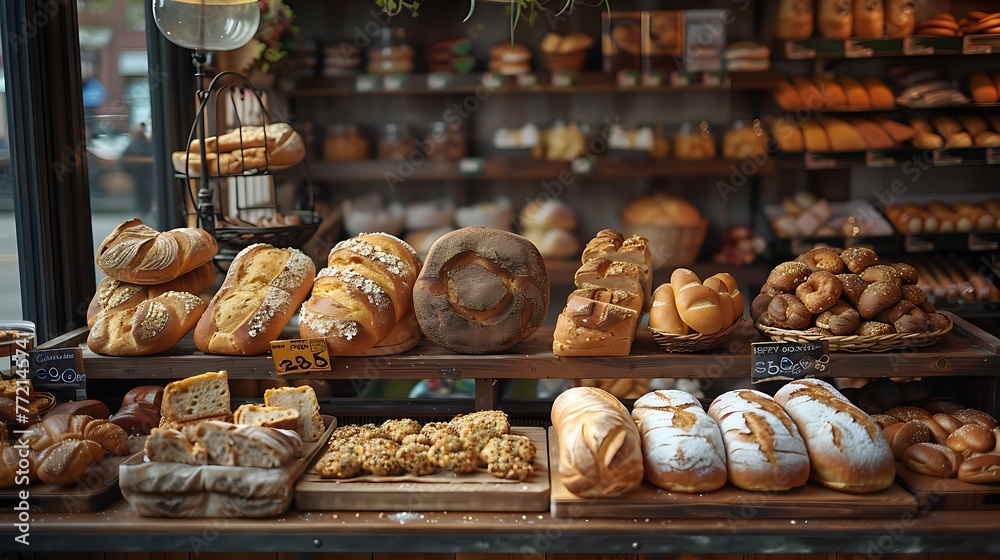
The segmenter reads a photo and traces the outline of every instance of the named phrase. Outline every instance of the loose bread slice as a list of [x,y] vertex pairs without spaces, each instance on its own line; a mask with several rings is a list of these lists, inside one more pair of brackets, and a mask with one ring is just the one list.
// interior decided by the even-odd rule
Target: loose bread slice
[[294,430],[298,422],[299,414],[297,410],[278,406],[264,406],[253,404],[245,404],[236,409],[234,416],[234,422],[238,425],[243,425],[281,429]]
[[320,415],[318,401],[314,390],[309,386],[275,388],[266,390],[264,396],[265,406],[290,408],[297,411],[299,417],[294,429],[306,442],[318,441],[326,430],[325,425]]
[[271,468],[281,467],[295,459],[302,447],[302,439],[296,432],[269,428],[246,426],[239,426],[227,432],[230,445],[234,452],[236,465],[244,467]]
[[179,430],[159,428],[153,428],[145,443],[144,450],[147,460],[155,462],[170,462],[194,465],[203,465],[207,463],[207,457],[205,449],[197,443],[193,444]]
[[177,423],[231,414],[230,395],[227,372],[223,370],[218,372],[209,372],[178,381],[169,383],[164,390],[161,408],[161,416]]
[[188,439],[201,445],[205,450],[210,464],[230,466],[237,465],[235,450],[230,440],[230,433],[236,429],[236,425],[230,423],[214,421],[203,421],[185,427],[183,433]]

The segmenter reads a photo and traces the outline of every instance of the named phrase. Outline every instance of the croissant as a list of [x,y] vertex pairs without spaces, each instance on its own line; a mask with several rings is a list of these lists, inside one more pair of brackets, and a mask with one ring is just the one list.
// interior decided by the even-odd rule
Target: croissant
[[100,445],[93,441],[87,440],[67,440],[48,447],[39,454],[37,460],[37,477],[44,482],[61,484],[73,482],[79,479],[90,464],[99,462],[103,459],[105,452]]
[[108,276],[124,282],[147,285],[165,283],[212,260],[218,249],[216,240],[206,231],[195,228],[179,228],[162,233],[144,224],[138,219],[131,219],[118,226],[101,244],[98,250],[96,260],[98,268]]
[[128,436],[122,428],[106,420],[96,419],[86,415],[53,415],[30,427],[22,437],[33,451],[40,452],[63,441],[70,440],[89,440],[94,442],[106,451],[116,455],[123,455],[128,453]]
[[413,306],[412,299],[413,287],[422,265],[414,250],[404,242],[388,234],[378,233],[363,235],[341,242],[331,250],[327,267],[320,271],[313,286],[312,296],[303,304],[300,319],[300,335],[305,338],[325,338],[331,355],[344,356],[362,355],[377,345],[391,333],[399,321],[409,314]]

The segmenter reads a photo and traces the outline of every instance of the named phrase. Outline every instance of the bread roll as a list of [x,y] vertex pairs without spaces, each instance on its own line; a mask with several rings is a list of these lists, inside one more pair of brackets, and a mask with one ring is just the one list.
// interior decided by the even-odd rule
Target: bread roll
[[803,136],[806,151],[813,153],[818,153],[829,152],[831,148],[830,140],[825,129],[817,121],[809,120],[801,121],[801,129]]
[[892,92],[886,84],[878,78],[870,77],[866,77],[861,80],[867,90],[874,110],[891,110],[895,108],[895,97]]
[[923,423],[917,420],[913,420],[908,422],[902,422],[891,425],[883,429],[882,436],[889,445],[896,460],[902,460],[905,450],[913,445],[931,442],[931,430]]
[[803,152],[805,149],[803,134],[798,125],[787,119],[781,118],[776,121],[772,126],[772,133],[781,151],[791,153]]
[[551,409],[551,420],[559,442],[559,468],[563,483],[569,491],[582,497],[591,498],[620,495],[636,490],[643,481],[643,456],[639,431],[625,407],[611,393],[592,387],[570,388],[556,398]]
[[713,279],[717,279],[724,283],[726,287],[725,291],[733,301],[736,312],[734,319],[742,317],[745,310],[745,301],[741,291],[735,278],[731,274],[723,272],[724,273],[718,273],[708,278]]
[[916,24],[915,6],[912,0],[886,0],[885,5],[886,34],[888,38],[893,39],[905,38],[913,35]]
[[853,36],[860,38],[882,39],[884,35],[884,26],[885,20],[884,5],[882,0],[854,0],[854,5]]
[[847,106],[853,109],[864,110],[870,110],[872,106],[871,99],[866,88],[856,78],[849,76],[836,76],[837,80],[844,90],[846,97]]
[[975,453],[984,453],[993,451],[997,444],[996,439],[992,430],[977,424],[967,424],[960,427],[948,436],[946,441],[946,445],[965,459]]
[[842,119],[828,117],[820,119],[825,129],[830,142],[831,149],[838,152],[847,151],[863,151],[867,149],[867,145],[856,128]]
[[804,106],[803,100],[799,91],[788,79],[783,79],[778,81],[777,85],[773,91],[773,96],[775,101],[782,110],[788,112],[793,112]]
[[144,285],[161,284],[170,281],[211,261],[218,249],[215,239],[206,231],[194,228],[180,228],[160,233],[136,218],[127,221],[117,227],[99,246],[96,258],[98,268],[109,277],[125,282]]
[[776,20],[776,29],[775,34],[778,39],[785,40],[806,40],[812,35],[814,18],[813,13],[813,0],[781,0],[778,6]]
[[959,467],[957,472],[957,476],[960,481],[973,484],[995,484],[1000,482],[1000,453],[995,453],[976,454],[964,460]]
[[790,382],[777,392],[775,399],[795,422],[806,443],[812,467],[812,476],[822,484],[833,489],[853,493],[875,492],[889,487],[895,478],[895,464],[890,447],[880,435],[878,426],[861,410],[852,404],[828,383],[817,379],[803,379]]
[[556,228],[550,229],[541,229],[530,228],[522,230],[522,235],[536,246],[542,256],[548,259],[563,258],[569,258],[579,254],[580,244],[575,234],[568,230]]
[[520,214],[520,226],[525,229],[551,229],[555,228],[569,230],[574,230],[577,225],[576,215],[572,208],[561,200],[552,198],[536,199],[524,207]]
[[632,415],[641,435],[646,477],[652,484],[669,491],[691,493],[709,492],[722,487],[727,481],[726,452],[718,424],[706,413],[697,399],[684,391],[667,390],[648,393],[636,401]]
[[852,10],[852,0],[819,0],[817,10],[817,28],[825,39],[846,39],[851,37],[853,21]]
[[[578,295],[570,295],[563,311],[558,317],[553,337],[553,353],[557,356],[625,356],[629,354],[639,318],[639,313],[635,310],[606,301],[599,301]],[[621,298],[630,298],[635,296],[622,291],[605,290],[603,292],[610,294],[617,292]]]
[[87,345],[96,354],[119,356],[133,356],[153,354],[169,350],[193,329],[207,308],[203,300],[192,294],[181,292],[167,292],[154,298],[143,301],[138,305],[115,312],[98,314],[88,334]]
[[958,454],[943,445],[932,443],[919,443],[908,448],[903,455],[903,464],[912,471],[924,475],[943,478],[950,478],[956,476],[961,459]]
[[714,334],[727,326],[720,312],[719,294],[701,283],[700,279],[691,270],[680,268],[672,272],[670,285],[674,293],[674,300],[681,319],[694,330],[702,334]]
[[313,260],[297,249],[279,249],[266,244],[254,244],[241,251],[231,263],[225,280],[195,328],[194,337],[196,345],[202,352],[212,354],[249,355],[262,354],[270,351],[270,343],[278,338],[286,325],[308,295],[315,276]]
[[129,436],[138,435],[148,435],[152,429],[157,427],[161,420],[160,407],[152,404],[139,402],[134,402],[123,406],[108,420],[123,429]]
[[41,451],[38,455],[36,461],[36,474],[41,481],[53,484],[66,484],[74,482],[81,478],[87,467],[94,463],[98,463],[105,457],[105,452],[97,443],[87,440],[67,440],[60,442]]
[[860,118],[853,117],[848,120],[859,134],[868,149],[880,150],[893,148],[896,144],[890,135],[886,132],[884,128],[872,121]]
[[414,288],[414,307],[421,329],[428,338],[456,352],[477,354],[496,352],[513,346],[536,331],[544,321],[549,299],[549,284],[545,264],[536,248],[524,238],[508,232],[483,227],[472,227],[455,231],[442,237],[432,247]]
[[680,318],[675,301],[672,286],[668,283],[659,286],[653,294],[653,300],[649,318],[649,325],[652,329],[676,335],[687,335],[690,331],[690,327]]
[[[881,118],[874,118],[875,122],[881,126],[892,138],[895,144],[901,144],[912,140],[916,135],[916,131],[911,127],[903,123],[889,119]],[[874,108],[874,100],[873,105]]]
[[806,445],[793,421],[771,397],[761,392],[749,390],[739,390],[725,393],[716,398],[707,412],[719,424],[726,450],[729,482],[739,488],[754,491],[771,491],[786,490],[805,484],[809,478],[810,466]]

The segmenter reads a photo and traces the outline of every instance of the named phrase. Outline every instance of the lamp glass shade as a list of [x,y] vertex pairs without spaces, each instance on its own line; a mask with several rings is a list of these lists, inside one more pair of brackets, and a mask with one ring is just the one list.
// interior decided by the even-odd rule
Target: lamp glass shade
[[224,51],[237,49],[248,43],[257,32],[260,20],[260,9],[256,0],[152,0],[154,21],[162,34],[171,42],[185,48],[200,50]]

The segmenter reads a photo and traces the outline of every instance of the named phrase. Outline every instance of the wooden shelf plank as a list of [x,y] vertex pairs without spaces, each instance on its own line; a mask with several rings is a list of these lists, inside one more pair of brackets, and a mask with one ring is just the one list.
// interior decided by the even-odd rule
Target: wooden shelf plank
[[[623,357],[589,357],[557,358],[551,352],[553,327],[547,326],[505,353],[485,355],[456,354],[425,339],[411,351],[396,356],[334,358],[331,372],[290,375],[285,378],[343,379],[516,378],[744,378],[749,376],[751,342],[765,340],[747,321],[713,351],[691,354],[670,354],[660,351],[647,330],[640,328],[630,356]],[[903,353],[834,353],[831,358],[831,375],[843,377],[974,376],[994,376],[1000,367],[1000,355],[992,353],[968,338],[970,330],[954,330],[933,346]],[[271,356],[217,356],[200,354],[189,336],[167,353],[141,358],[101,357],[83,348],[86,375],[92,379],[176,379],[208,371],[226,369],[232,378],[269,379],[276,377]],[[285,338],[297,338],[297,329],[291,328],[284,333]]]

